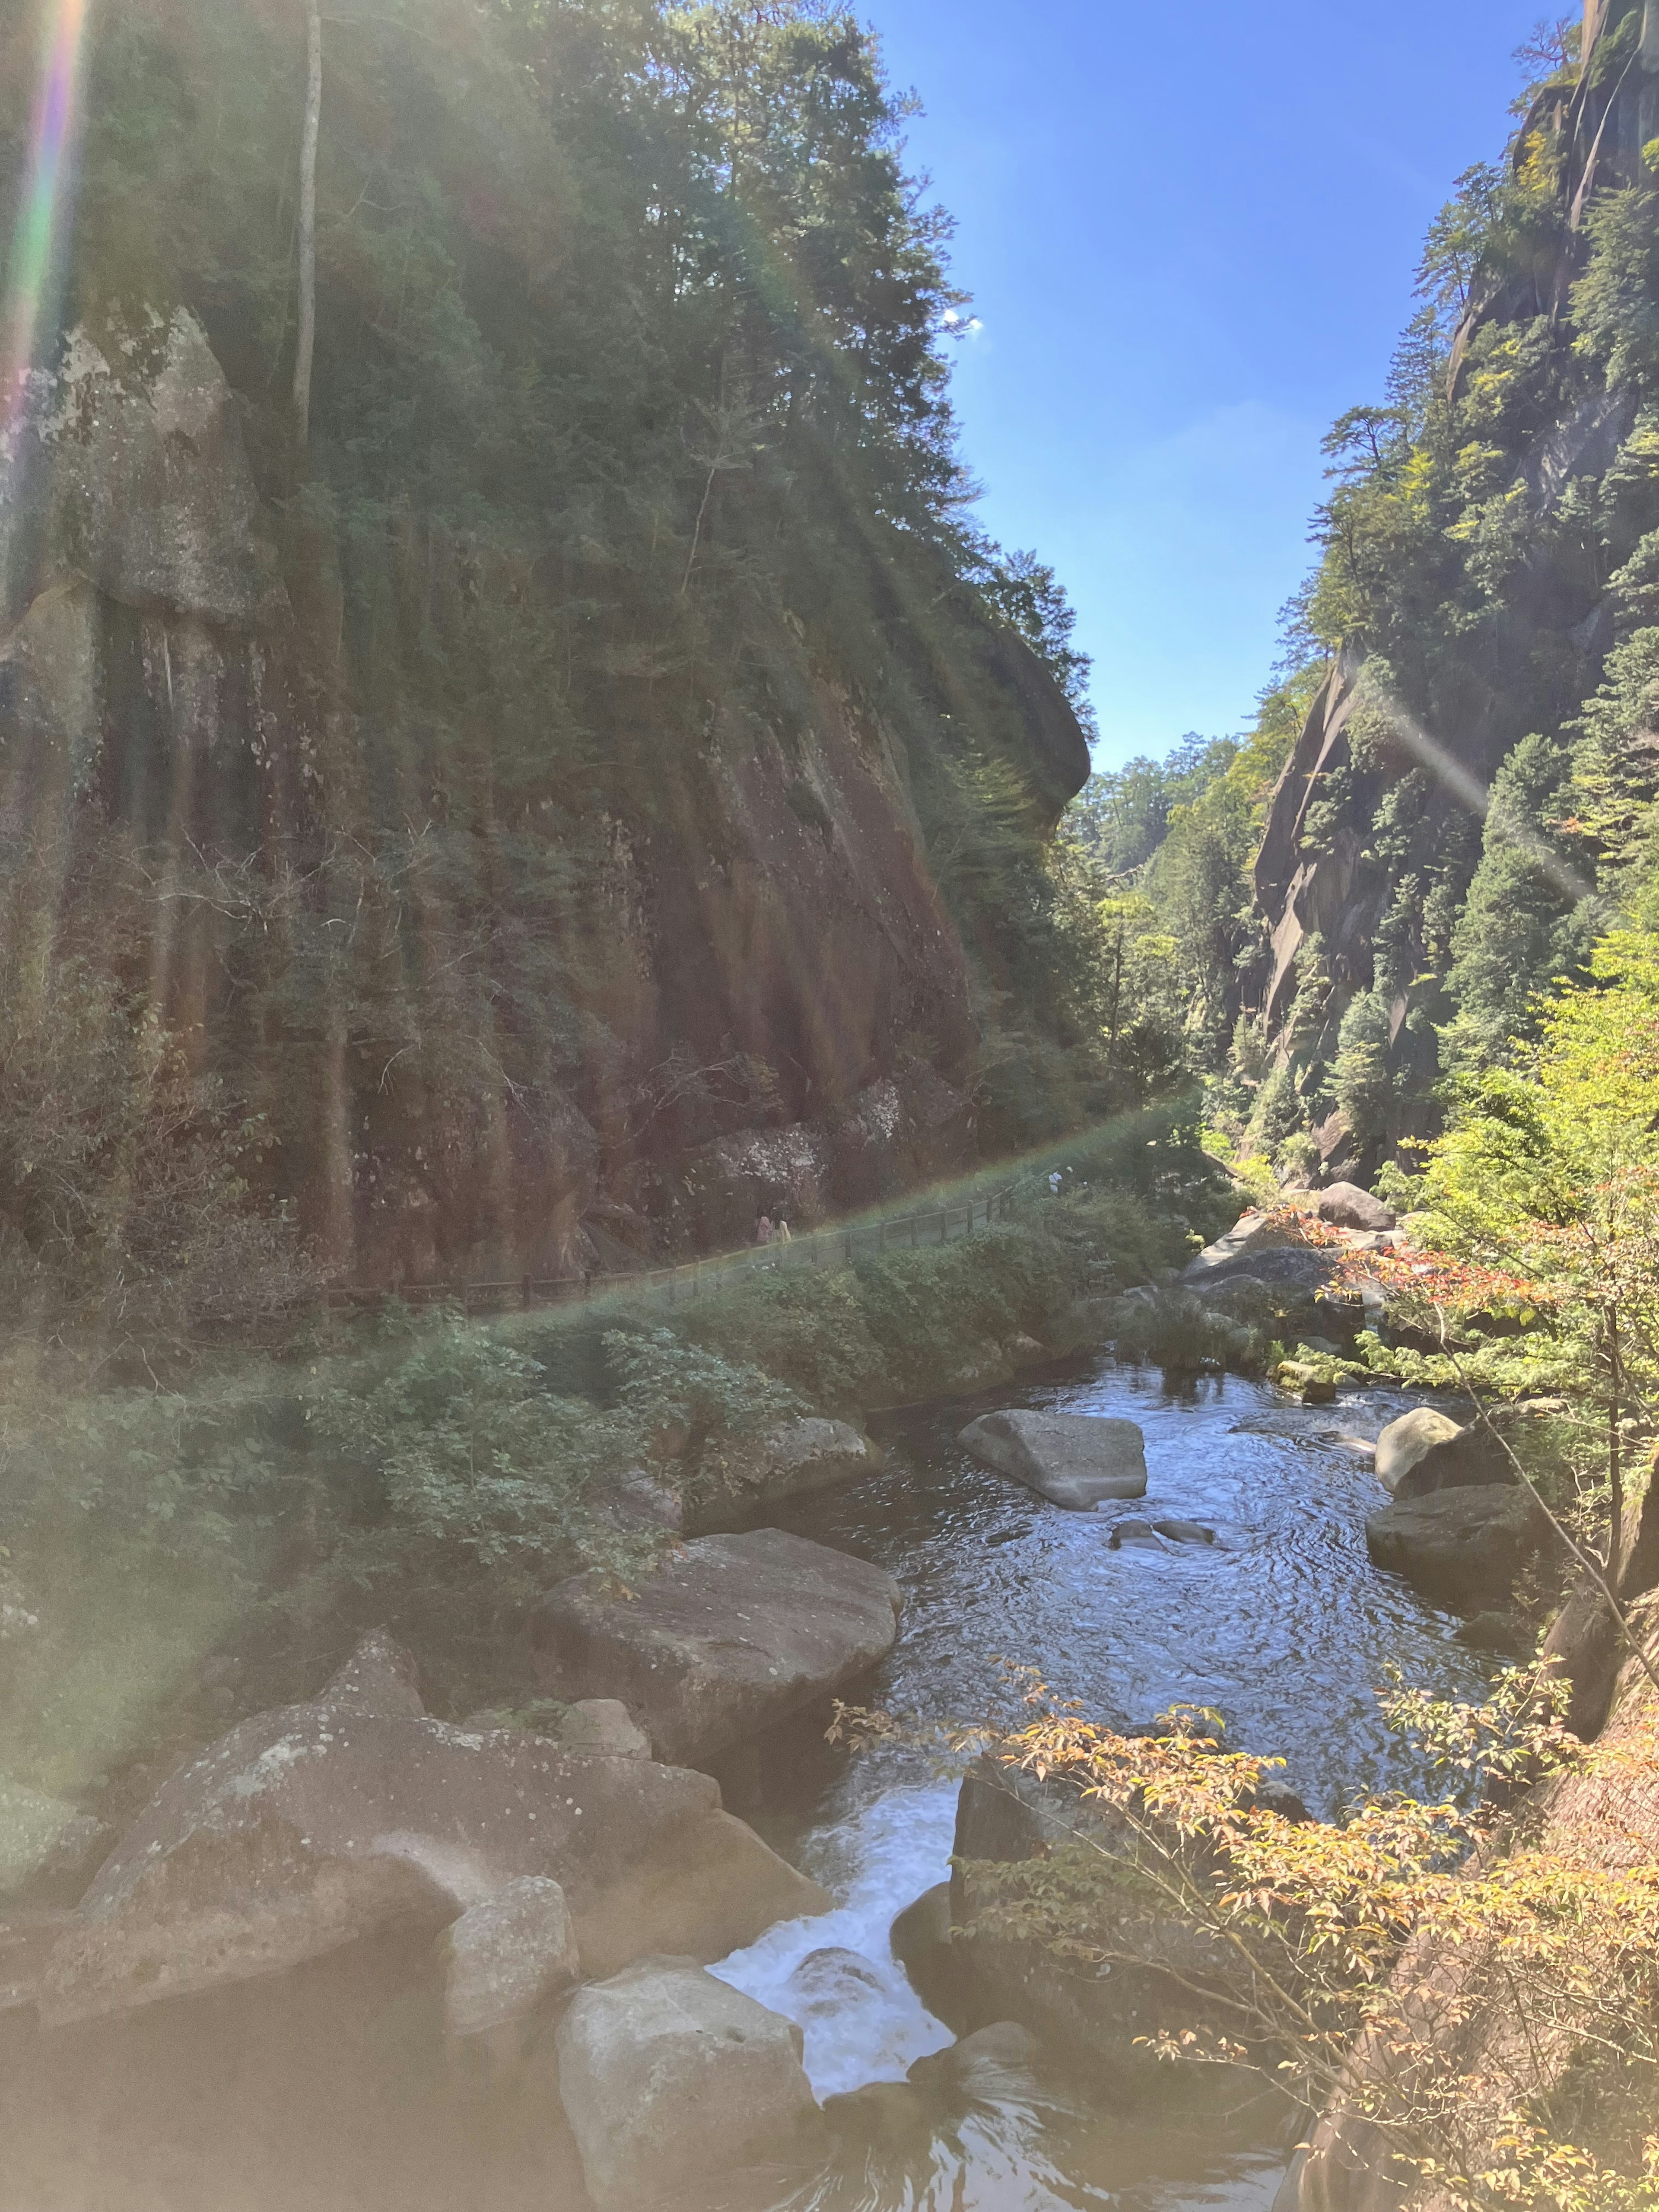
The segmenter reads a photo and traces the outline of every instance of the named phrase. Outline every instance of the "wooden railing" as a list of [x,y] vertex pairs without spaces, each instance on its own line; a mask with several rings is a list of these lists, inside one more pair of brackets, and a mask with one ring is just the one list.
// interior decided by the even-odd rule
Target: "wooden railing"
[[902,1217],[827,1228],[661,1269],[549,1279],[526,1276],[509,1281],[451,1279],[387,1288],[333,1286],[325,1293],[331,1307],[368,1310],[398,1300],[414,1309],[453,1305],[465,1317],[611,1298],[653,1298],[672,1307],[697,1298],[747,1273],[783,1273],[842,1267],[892,1250],[939,1245],[975,1233],[1006,1217],[1016,1188],[1012,1185],[986,1197]]

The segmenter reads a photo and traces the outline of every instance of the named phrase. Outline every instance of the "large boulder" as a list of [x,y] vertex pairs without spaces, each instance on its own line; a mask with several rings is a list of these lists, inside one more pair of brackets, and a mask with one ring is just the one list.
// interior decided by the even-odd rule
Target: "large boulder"
[[709,1530],[776,1502],[826,1488],[842,1481],[876,1472],[883,1462],[879,1448],[848,1422],[811,1417],[787,1421],[755,1445],[732,1447],[725,1455],[718,1484],[711,1496],[693,1508],[690,1524],[694,1529]]
[[[48,2023],[106,2014],[285,1969],[402,1921],[441,1927],[526,1875],[559,1882],[590,1971],[606,1971],[653,1947],[666,1930],[711,1959],[779,1919],[821,1908],[822,1894],[720,1809],[718,1787],[707,1777],[629,1757],[577,1754],[523,1731],[458,1729],[423,1714],[408,1657],[379,1636],[368,1638],[318,1700],[250,1718],[173,1776],[105,1863],[52,1955],[40,2004]],[[717,1889],[707,1879],[710,1860],[723,1869]],[[678,1866],[693,1869],[689,1884],[676,1884]]]
[[1462,1425],[1432,1407],[1419,1407],[1385,1426],[1377,1437],[1375,1464],[1378,1479],[1391,1496],[1395,1495],[1401,1480],[1410,1473],[1432,1448],[1462,1435]]
[[1060,1784],[1042,1782],[987,1758],[966,1775],[961,1788],[952,1857],[951,1972],[937,1975],[952,2005],[951,2025],[971,2030],[1013,2021],[1056,2046],[1082,2053],[1114,2094],[1139,2100],[1205,2097],[1213,2086],[1203,2069],[1169,2069],[1153,2057],[1147,2041],[1164,2031],[1177,2033],[1203,2015],[1212,1996],[1221,2021],[1241,1994],[1235,1963],[1220,1943],[1158,1911],[1149,1890],[1127,1877],[1116,1898],[1103,1892],[1096,1905],[1100,1935],[1114,1961],[1104,1976],[1087,1962],[1058,1956],[1040,1942],[995,1932],[979,1921],[1006,1896],[1003,1869],[1048,1856],[1069,1838],[1084,1833],[1111,1853],[1127,1852],[1129,1840],[1119,1814],[1080,1802],[1076,1792]]
[[986,1415],[962,1431],[959,1441],[975,1458],[1066,1510],[1091,1512],[1105,1502],[1143,1498],[1148,1486],[1143,1437],[1138,1425],[1124,1419],[1011,1409]]
[[631,1594],[621,1594],[600,1574],[575,1577],[551,1591],[532,1616],[531,1643],[549,1692],[560,1696],[617,1698],[642,1719],[659,1759],[694,1765],[757,1735],[798,1709],[843,1686],[880,1661],[896,1640],[902,1600],[896,1583],[872,1564],[780,1530],[764,1528],[744,1534],[702,1537],[672,1554]]
[[1498,1434],[1483,1422],[1455,1428],[1451,1435],[1440,1434],[1424,1444],[1408,1466],[1399,1468],[1390,1486],[1395,1501],[1401,1504],[1448,1490],[1514,1485],[1517,1480],[1512,1461]]
[[1373,1233],[1394,1230],[1397,1221],[1394,1210],[1360,1187],[1345,1181],[1328,1187],[1320,1195],[1317,1210],[1320,1219],[1328,1224],[1353,1231]]
[[654,2203],[667,2203],[710,2177],[754,2165],[815,2165],[826,2148],[823,2118],[801,2063],[802,2029],[701,1970],[692,1959],[654,1957],[639,1960],[618,1976],[580,1990],[559,2026],[557,2045],[560,2094],[580,2153],[590,2193],[597,2206],[636,2212]]
[[1543,1547],[1551,1535],[1547,1520],[1529,1492],[1516,1486],[1456,1487],[1392,1504],[1366,1519],[1365,1532],[1369,1554],[1378,1567],[1401,1574],[1427,1596],[1452,1610],[1472,1613],[1504,1605],[1526,1559]]
[[553,1996],[574,1985],[580,1977],[580,1960],[573,1923],[562,1886],[544,1877],[526,1876],[508,1884],[496,1895],[469,1908],[440,1937],[445,1982],[445,2022],[449,2033],[464,2038],[487,2033],[522,2021]]

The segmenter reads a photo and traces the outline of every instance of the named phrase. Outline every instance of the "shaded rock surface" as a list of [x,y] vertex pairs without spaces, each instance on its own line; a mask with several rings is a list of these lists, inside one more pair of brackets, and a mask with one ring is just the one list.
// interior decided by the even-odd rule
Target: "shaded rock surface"
[[994,2022],[968,2035],[946,2050],[916,2061],[908,2069],[907,2080],[938,2095],[969,2101],[995,2102],[1031,2094],[1031,2070],[1041,2051],[1040,2039],[1030,2028],[1017,2021]]
[[[386,1638],[370,1638],[316,1701],[251,1718],[173,1776],[103,1866],[53,1954],[41,2000],[42,2017],[60,2021],[121,2009],[287,1968],[403,1920],[441,1927],[524,1875],[548,1877],[562,1884],[585,1956],[617,1964],[644,1949],[665,1922],[717,1957],[739,1920],[752,1938],[784,1911],[811,1911],[818,1893],[720,1808],[718,1788],[706,1777],[633,1758],[576,1754],[523,1731],[472,1731],[437,1722],[419,1711],[410,1662]],[[629,1883],[641,1887],[617,1924],[616,1897]],[[717,1887],[706,1879],[711,1857],[724,1870]]]
[[988,1413],[963,1430],[959,1441],[980,1461],[1068,1510],[1091,1511],[1104,1502],[1143,1498],[1148,1486],[1143,1435],[1138,1425],[1125,1419],[1016,1410]]
[[1492,1486],[1455,1488],[1393,1504],[1367,1518],[1364,1533],[1370,1558],[1378,1567],[1402,1574],[1431,1599],[1452,1609],[1468,1613],[1502,1608],[1527,1558],[1542,1548],[1549,1534],[1547,1522],[1529,1494],[1518,1488]]
[[23,1909],[0,1914],[0,2014],[36,2003],[52,1954],[59,1939],[76,1925],[73,1913],[65,1908]]
[[656,2200],[672,2201],[676,2191],[709,2175],[775,2160],[813,2164],[827,2146],[823,2119],[801,2063],[801,2028],[700,1970],[692,1960],[659,1956],[640,1960],[621,1974],[579,1991],[561,2022],[557,2037],[560,2094],[580,2148],[590,2193],[599,2206],[633,2209]]
[[493,1897],[469,1908],[440,1938],[445,1983],[445,2023],[449,2033],[463,2037],[483,2034],[524,2019],[550,1997],[574,1985],[580,1977],[580,1960],[574,1925],[562,1887],[549,1878],[526,1875],[507,1884]]
[[1392,1497],[1401,1481],[1433,1447],[1462,1435],[1462,1425],[1447,1415],[1430,1407],[1419,1407],[1385,1426],[1377,1438],[1375,1466],[1379,1480]]
[[548,1687],[553,1694],[618,1697],[644,1722],[658,1758],[694,1765],[763,1731],[802,1705],[836,1690],[878,1662],[896,1640],[901,1603],[898,1586],[883,1569],[775,1528],[744,1534],[702,1537],[670,1556],[632,1597],[615,1595],[600,1576],[582,1576],[559,1586],[541,1602],[532,1619],[532,1644]]
[[1328,1186],[1320,1195],[1316,1209],[1321,1220],[1332,1225],[1370,1233],[1394,1230],[1397,1219],[1393,1209],[1357,1184],[1345,1182]]
[[1109,1831],[1113,1816],[1083,1808],[1073,1793],[983,1760],[964,1778],[959,1799],[953,1856],[952,1911],[957,1936],[951,1949],[961,1976],[962,1999],[951,2024],[969,2031],[1011,2021],[1058,2045],[1085,2053],[1120,2094],[1203,2097],[1213,2085],[1160,2069],[1142,2039],[1167,2028],[1177,2033],[1203,2014],[1205,1991],[1229,1992],[1231,1961],[1220,1945],[1151,1911],[1146,1899],[1126,1887],[1107,1934],[1115,1962],[1104,1976],[1084,1963],[1057,1957],[1041,1944],[979,1932],[973,1923],[990,1894],[976,1863],[1018,1864],[1038,1856],[1079,1828]]
[[720,1484],[711,1498],[692,1508],[688,1522],[693,1532],[718,1527],[724,1519],[878,1470],[883,1460],[879,1448],[848,1422],[810,1416],[784,1424],[757,1445],[728,1450]]
[[1401,1504],[1451,1489],[1515,1486],[1518,1477],[1500,1438],[1483,1425],[1471,1425],[1453,1437],[1438,1439],[1427,1447],[1411,1467],[1398,1476],[1392,1492],[1395,1502]]
[[43,1795],[0,1776],[0,1900],[26,1893],[33,1898],[68,1885],[71,1894],[49,1901],[73,1903],[114,1835],[104,1822],[67,1802]]

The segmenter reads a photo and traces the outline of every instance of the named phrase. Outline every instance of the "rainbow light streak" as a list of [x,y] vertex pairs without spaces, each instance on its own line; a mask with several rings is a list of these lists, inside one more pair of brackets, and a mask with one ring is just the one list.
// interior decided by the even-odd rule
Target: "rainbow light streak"
[[40,79],[34,106],[27,185],[15,228],[0,343],[0,459],[11,456],[23,416],[35,353],[53,287],[54,265],[69,198],[69,169],[78,116],[82,69],[90,0],[46,0],[42,25]]

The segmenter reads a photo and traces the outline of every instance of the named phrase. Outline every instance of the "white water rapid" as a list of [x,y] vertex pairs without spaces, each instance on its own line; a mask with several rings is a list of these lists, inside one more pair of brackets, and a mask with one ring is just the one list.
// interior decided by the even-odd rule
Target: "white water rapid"
[[803,1842],[800,1862],[839,1901],[832,1914],[780,1924],[711,1970],[717,1977],[801,2025],[805,2070],[820,2100],[876,2081],[902,2081],[911,2063],[951,2044],[951,2032],[926,2010],[890,1951],[888,1932],[895,1917],[949,1875],[957,1793],[952,1786],[901,1789],[866,1804],[845,1821],[813,1831]]

